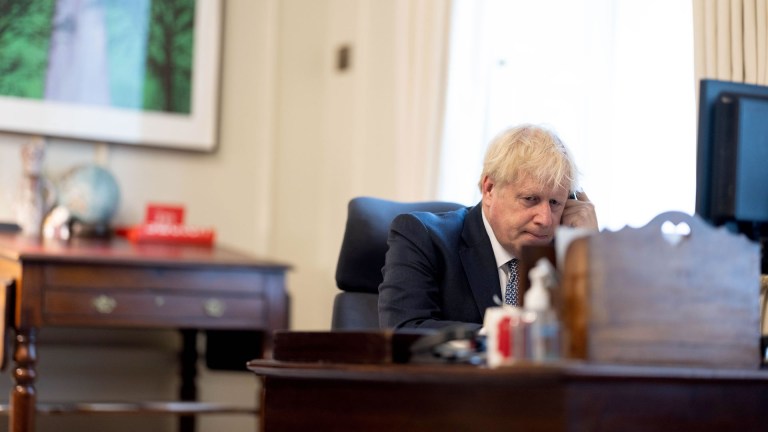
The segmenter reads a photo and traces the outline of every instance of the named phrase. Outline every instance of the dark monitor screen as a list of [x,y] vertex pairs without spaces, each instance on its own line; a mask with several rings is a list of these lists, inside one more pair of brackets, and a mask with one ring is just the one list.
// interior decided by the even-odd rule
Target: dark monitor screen
[[697,174],[696,213],[714,225],[736,224],[738,230],[756,240],[755,233],[749,232],[755,224],[768,224],[768,87],[741,83],[712,80],[701,80],[697,151]]
[[697,148],[697,166],[696,213],[706,221],[716,226],[724,226],[732,232],[743,234],[761,245],[761,270],[763,274],[768,273],[768,87],[742,83],[703,79],[700,84]]

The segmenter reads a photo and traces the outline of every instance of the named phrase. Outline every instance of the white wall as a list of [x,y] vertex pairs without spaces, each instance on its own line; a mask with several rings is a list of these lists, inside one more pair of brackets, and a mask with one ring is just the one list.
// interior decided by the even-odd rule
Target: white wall
[[[371,0],[280,0],[277,88],[277,121],[272,200],[269,205],[272,210],[273,231],[269,250],[274,255],[295,264],[290,281],[293,306],[292,326],[297,329],[328,329],[330,324],[330,306],[337,291],[334,280],[335,267],[346,217],[346,206],[350,198],[360,195],[398,198],[395,136],[400,127],[395,110],[400,96],[396,91],[397,68],[395,43],[399,24],[396,3]],[[335,66],[336,52],[343,45],[351,46],[351,68],[345,71],[338,71]]]
[[[398,27],[394,2],[367,0],[226,0],[222,76],[220,143],[214,153],[191,153],[157,148],[87,143],[71,140],[49,139],[44,169],[54,178],[74,165],[104,157],[121,185],[122,204],[114,222],[127,225],[141,221],[146,202],[177,202],[186,205],[188,223],[216,227],[219,242],[252,253],[284,260],[294,266],[287,279],[292,300],[291,323],[293,329],[326,329],[330,326],[331,304],[335,294],[334,271],[344,225],[347,201],[355,195],[370,195],[394,198],[397,169],[394,162],[395,112],[394,40]],[[143,334],[89,333],[102,348],[93,348],[91,343],[72,343],[73,331],[59,330],[41,334],[51,348],[40,350],[40,394],[76,398],[87,388],[101,389],[106,396],[143,390],[142,379],[154,382],[148,398],[170,398],[175,391],[174,334],[164,333],[143,345]],[[256,398],[256,379],[248,374],[201,371],[202,399],[246,401]],[[29,137],[0,132],[0,219],[11,218],[11,201],[20,172],[19,150]],[[202,419],[199,430],[253,430],[253,420],[216,416]],[[65,379],[67,371],[87,364],[93,378],[119,370],[142,378],[96,379],[90,383]],[[352,68],[342,73],[335,70],[335,51],[342,43],[352,46]],[[65,422],[44,420],[39,423],[48,430],[83,430]],[[147,365],[147,369],[122,368],[127,358],[131,365]],[[148,373],[149,365],[160,364],[164,371]],[[158,345],[166,349],[158,354],[153,351]]]

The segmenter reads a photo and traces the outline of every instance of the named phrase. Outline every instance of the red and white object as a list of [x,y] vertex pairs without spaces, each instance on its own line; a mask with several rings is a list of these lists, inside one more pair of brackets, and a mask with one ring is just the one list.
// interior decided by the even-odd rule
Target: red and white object
[[151,203],[147,206],[144,223],[126,228],[122,232],[129,241],[137,243],[164,243],[189,244],[209,246],[215,242],[215,232],[214,228],[190,226],[184,224],[185,208],[181,205]]
[[157,224],[180,225],[184,224],[185,207],[181,205],[157,204],[154,203],[147,205],[145,220],[145,224]]
[[215,240],[215,231],[211,228],[164,224],[152,223],[154,224],[143,224],[132,227],[127,231],[127,237],[130,241],[138,243],[155,242],[183,244],[212,245]]

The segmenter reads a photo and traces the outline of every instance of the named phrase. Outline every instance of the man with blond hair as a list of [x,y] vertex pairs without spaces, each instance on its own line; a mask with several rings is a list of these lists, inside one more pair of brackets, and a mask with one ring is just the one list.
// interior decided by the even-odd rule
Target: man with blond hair
[[524,246],[551,244],[557,225],[598,229],[594,206],[579,188],[577,180],[578,170],[570,153],[557,135],[549,129],[540,126],[525,124],[506,130],[494,139],[487,150],[479,183],[482,199],[477,205],[445,213],[415,212],[398,216],[391,224],[382,282],[379,288],[379,319],[381,328],[439,328],[459,324],[478,329],[482,326],[485,309],[496,305],[494,298],[503,299],[508,304],[521,304],[517,287],[517,261]]

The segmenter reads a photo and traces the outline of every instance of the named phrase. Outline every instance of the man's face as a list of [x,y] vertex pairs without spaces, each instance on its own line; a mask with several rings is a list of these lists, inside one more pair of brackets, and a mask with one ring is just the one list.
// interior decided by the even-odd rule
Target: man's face
[[505,185],[498,184],[488,177],[484,178],[482,184],[482,200],[483,210],[496,237],[502,246],[517,257],[521,256],[522,245],[544,245],[552,241],[555,229],[559,225],[568,194],[568,188],[542,185],[527,176],[523,176],[515,182]]

